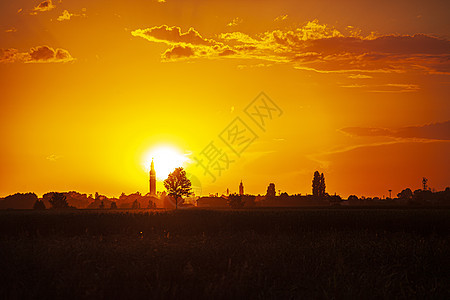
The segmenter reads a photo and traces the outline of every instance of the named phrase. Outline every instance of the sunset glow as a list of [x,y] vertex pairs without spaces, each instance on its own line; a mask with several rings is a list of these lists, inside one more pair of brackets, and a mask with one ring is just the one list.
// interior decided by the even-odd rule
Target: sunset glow
[[148,151],[144,156],[143,161],[143,165],[148,173],[150,169],[150,165],[153,158],[154,164],[157,180],[165,180],[171,171],[172,173],[174,169],[178,167],[183,167],[189,159],[179,151],[175,148],[170,146],[158,146]]

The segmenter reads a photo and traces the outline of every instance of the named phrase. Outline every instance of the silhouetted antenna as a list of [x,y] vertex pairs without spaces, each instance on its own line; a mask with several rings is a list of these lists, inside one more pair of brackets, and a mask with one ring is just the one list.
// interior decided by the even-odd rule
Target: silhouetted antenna
[[424,191],[428,190],[428,184],[427,186],[428,180],[428,179],[424,177],[423,177],[422,181],[423,189]]
[[389,191],[389,198],[392,199],[391,196],[392,189],[391,191],[391,189],[387,190]]

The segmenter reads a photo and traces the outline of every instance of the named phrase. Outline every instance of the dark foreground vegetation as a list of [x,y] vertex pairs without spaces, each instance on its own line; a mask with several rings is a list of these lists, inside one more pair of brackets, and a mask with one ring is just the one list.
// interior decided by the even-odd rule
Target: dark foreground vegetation
[[209,211],[192,209],[166,212],[148,211],[135,212],[117,211],[0,211],[0,299],[94,298],[203,299],[296,299],[300,298],[363,299],[398,298],[408,299],[429,298],[450,299],[450,209],[310,209],[288,210],[270,209]]

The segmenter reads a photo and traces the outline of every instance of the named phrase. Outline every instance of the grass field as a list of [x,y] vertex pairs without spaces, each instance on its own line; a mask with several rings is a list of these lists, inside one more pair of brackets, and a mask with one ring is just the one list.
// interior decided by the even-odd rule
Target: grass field
[[66,211],[62,212],[0,211],[0,299],[49,298],[78,298],[221,299],[299,299],[340,299],[421,298],[450,299],[450,209],[271,209],[249,210],[194,210],[162,211]]

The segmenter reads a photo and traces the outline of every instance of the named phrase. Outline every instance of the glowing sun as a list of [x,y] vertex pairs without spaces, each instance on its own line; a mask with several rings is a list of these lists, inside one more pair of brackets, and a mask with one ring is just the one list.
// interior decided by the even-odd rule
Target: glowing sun
[[144,156],[144,165],[146,170],[149,171],[151,162],[153,158],[153,161],[157,179],[162,180],[166,179],[169,174],[177,167],[183,167],[184,163],[188,161],[189,159],[174,147],[168,146],[158,146],[148,151]]

